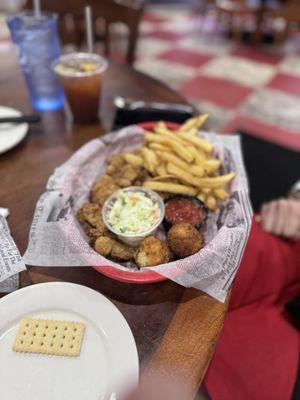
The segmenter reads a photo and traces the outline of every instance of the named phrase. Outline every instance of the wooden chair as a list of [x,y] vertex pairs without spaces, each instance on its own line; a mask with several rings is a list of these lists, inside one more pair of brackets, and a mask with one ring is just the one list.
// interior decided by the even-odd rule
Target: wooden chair
[[291,0],[277,8],[269,10],[269,12],[273,18],[282,18],[285,22],[285,26],[283,30],[277,32],[275,36],[275,44],[279,44],[283,42],[283,41],[288,35],[292,23],[297,24],[299,28],[300,24],[300,4],[299,0]]
[[[240,22],[244,17],[250,14],[254,15],[256,20],[258,19],[261,11],[261,6],[260,1],[236,0],[215,0],[215,7],[218,17],[219,21],[223,16],[227,16],[229,20],[229,25],[233,32],[233,36],[236,40],[240,41],[242,37],[243,28],[242,24],[238,24],[241,25],[237,27],[235,21],[238,18]],[[254,36],[256,41],[258,38],[259,33],[256,28]]]
[[[97,37],[104,40],[105,54],[108,56],[110,52],[110,28],[113,23],[120,22],[126,25],[129,31],[127,51],[126,58],[126,62],[130,64],[134,63],[135,52],[138,35],[138,30],[145,2],[146,1],[140,0],[52,0],[42,0],[43,10],[53,12],[59,14],[59,27],[61,39],[63,44],[73,44],[80,46],[85,43],[84,12],[84,6],[89,5],[92,7],[94,23],[99,28],[95,30]],[[28,0],[25,8],[32,8],[32,1]],[[98,26],[103,28],[102,33]]]

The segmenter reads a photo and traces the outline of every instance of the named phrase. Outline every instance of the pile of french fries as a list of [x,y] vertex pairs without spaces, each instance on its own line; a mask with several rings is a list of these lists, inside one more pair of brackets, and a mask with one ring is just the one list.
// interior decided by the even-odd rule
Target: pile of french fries
[[123,157],[127,163],[135,166],[142,166],[149,172],[149,177],[142,183],[144,187],[151,189],[158,192],[174,194],[185,194],[195,196],[206,204],[209,209],[213,211],[217,209],[220,201],[224,201],[229,197],[228,184],[235,177],[235,173],[231,172],[221,176],[219,172],[221,165],[221,161],[212,155],[213,148],[213,144],[206,139],[198,136],[198,132],[201,127],[208,117],[208,115],[201,115],[201,116],[187,120],[179,129],[174,131],[167,128],[164,122],[157,123],[154,128],[154,132],[145,132],[145,145],[140,148],[134,153],[123,153]]

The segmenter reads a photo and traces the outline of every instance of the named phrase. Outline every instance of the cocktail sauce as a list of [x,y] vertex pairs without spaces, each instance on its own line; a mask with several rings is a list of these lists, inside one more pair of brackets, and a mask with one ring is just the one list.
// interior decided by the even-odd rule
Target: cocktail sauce
[[172,225],[183,222],[189,223],[196,226],[201,224],[204,220],[206,216],[206,212],[205,208],[196,201],[196,199],[182,198],[177,198],[175,197],[166,202],[165,207],[165,219]]

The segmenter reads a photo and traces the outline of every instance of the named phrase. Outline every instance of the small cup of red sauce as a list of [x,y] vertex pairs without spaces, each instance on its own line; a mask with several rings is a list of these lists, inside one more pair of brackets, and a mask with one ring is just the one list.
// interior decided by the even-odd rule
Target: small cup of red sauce
[[187,195],[175,195],[170,197],[165,200],[165,209],[164,226],[166,230],[169,230],[173,225],[184,222],[194,225],[198,230],[206,218],[208,211],[205,205],[202,201],[195,197]]

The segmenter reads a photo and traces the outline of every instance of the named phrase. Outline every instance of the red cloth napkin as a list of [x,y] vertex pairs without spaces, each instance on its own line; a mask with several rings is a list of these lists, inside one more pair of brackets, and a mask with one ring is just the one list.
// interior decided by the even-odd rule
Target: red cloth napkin
[[284,311],[285,303],[300,294],[300,242],[289,242],[264,232],[257,223],[253,222],[251,233],[244,255],[243,259],[234,283],[229,309],[215,353],[205,378],[204,385],[213,400],[290,400],[295,383],[298,364],[300,344],[298,331],[289,321],[288,315]]

